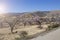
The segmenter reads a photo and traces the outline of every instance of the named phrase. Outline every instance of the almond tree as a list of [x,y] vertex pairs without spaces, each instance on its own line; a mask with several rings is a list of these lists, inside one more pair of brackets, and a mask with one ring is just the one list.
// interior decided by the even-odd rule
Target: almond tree
[[39,25],[38,29],[39,28],[41,28],[42,30],[41,24],[42,26],[43,18],[37,17],[35,19],[36,21]]
[[19,17],[17,16],[15,17],[10,17],[12,18],[8,17],[10,18],[5,17],[5,22],[9,24],[9,26],[11,29],[11,33],[13,33],[13,30],[16,24],[17,25],[19,22]]

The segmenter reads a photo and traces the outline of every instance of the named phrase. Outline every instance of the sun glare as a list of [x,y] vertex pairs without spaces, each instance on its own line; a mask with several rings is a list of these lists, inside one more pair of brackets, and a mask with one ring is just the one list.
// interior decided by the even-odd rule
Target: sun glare
[[6,6],[4,5],[0,5],[0,14],[4,13],[5,11],[6,13]]

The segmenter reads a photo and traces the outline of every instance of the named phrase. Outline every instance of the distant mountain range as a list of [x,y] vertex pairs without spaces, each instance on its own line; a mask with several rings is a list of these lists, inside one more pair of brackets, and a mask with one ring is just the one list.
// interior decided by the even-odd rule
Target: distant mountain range
[[59,14],[60,16],[60,10],[56,10],[58,11],[39,11],[33,12],[29,12],[17,13],[7,13],[2,15],[10,16],[14,16],[21,15],[26,16],[24,15],[29,16],[27,15],[38,16],[43,17],[49,15],[47,16],[54,15],[58,15]]

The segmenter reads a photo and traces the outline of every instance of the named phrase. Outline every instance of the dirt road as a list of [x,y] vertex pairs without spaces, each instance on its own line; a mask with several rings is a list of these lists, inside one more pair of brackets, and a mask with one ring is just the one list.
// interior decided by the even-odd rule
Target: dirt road
[[60,40],[60,28],[47,34],[43,36],[38,36],[37,38],[31,39],[34,40]]

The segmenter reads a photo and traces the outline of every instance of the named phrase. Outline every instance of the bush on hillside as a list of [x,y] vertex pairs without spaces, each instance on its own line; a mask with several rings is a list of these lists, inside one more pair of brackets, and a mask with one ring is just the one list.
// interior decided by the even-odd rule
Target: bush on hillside
[[53,24],[48,26],[48,30],[50,30],[54,28],[56,28],[60,26],[59,24]]
[[37,28],[42,29],[43,29],[43,27],[39,25]]
[[15,38],[15,40],[28,40],[27,37],[28,33],[25,31],[21,31],[19,35],[21,37],[19,38]]
[[22,31],[20,34],[21,37],[25,37],[29,34],[25,31]]

